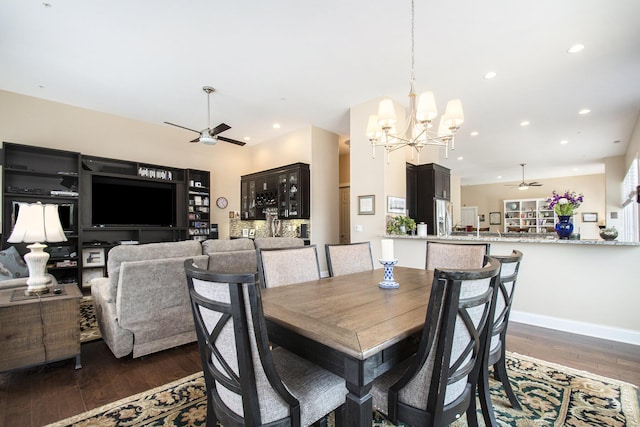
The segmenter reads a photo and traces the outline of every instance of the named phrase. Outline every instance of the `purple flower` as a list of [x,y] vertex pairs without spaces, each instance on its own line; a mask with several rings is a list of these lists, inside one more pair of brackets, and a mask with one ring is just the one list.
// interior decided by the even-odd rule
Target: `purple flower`
[[546,200],[550,209],[554,209],[557,215],[564,216],[568,216],[573,215],[573,211],[581,205],[583,201],[583,195],[575,192],[571,192],[567,190],[562,194],[558,193],[554,190],[551,197]]

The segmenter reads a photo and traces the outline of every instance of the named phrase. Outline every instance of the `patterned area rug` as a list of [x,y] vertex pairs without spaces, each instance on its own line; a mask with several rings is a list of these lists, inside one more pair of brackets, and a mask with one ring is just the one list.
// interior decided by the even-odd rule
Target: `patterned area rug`
[[[540,426],[640,426],[637,388],[626,383],[517,354],[508,354],[507,367],[515,392],[523,407],[523,411],[516,411],[511,408],[499,382],[491,381],[491,394],[499,426],[527,427]],[[204,426],[206,419],[206,399],[204,379],[201,372],[193,375],[50,425],[49,427],[76,426]],[[393,425],[381,414],[373,412],[374,427],[388,427]],[[453,426],[467,426],[464,417]],[[329,425],[333,426],[333,418],[329,416]]]
[[80,303],[80,339],[81,343],[93,341],[101,338],[101,335],[98,326],[94,307],[91,296],[84,296]]

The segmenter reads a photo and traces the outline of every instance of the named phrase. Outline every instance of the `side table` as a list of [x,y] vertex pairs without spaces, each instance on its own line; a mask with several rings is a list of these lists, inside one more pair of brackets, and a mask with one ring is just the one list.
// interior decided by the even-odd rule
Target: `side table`
[[[38,296],[24,296],[24,288],[6,289],[0,291],[0,345],[3,349],[0,353],[0,372],[20,368],[24,368],[75,357],[75,369],[81,368],[80,322],[80,301],[83,295],[76,284],[63,285],[51,284],[49,293]],[[53,288],[61,289],[61,294],[54,294]]]

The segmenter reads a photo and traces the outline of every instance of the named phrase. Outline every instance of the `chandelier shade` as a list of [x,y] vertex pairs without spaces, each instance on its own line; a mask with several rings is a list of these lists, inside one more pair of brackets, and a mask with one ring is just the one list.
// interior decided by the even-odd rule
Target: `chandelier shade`
[[409,113],[405,125],[399,130],[394,106],[392,99],[384,99],[380,102],[377,115],[371,115],[368,120],[366,132],[367,137],[372,145],[372,157],[375,158],[376,147],[384,147],[388,163],[390,153],[401,148],[410,147],[414,159],[414,153],[420,154],[421,149],[428,145],[433,145],[445,148],[445,158],[448,158],[448,151],[455,149],[454,140],[455,134],[464,122],[464,116],[461,99],[453,99],[448,102],[444,114],[440,118],[437,130],[433,129],[433,122],[439,116],[434,93],[429,91],[424,92],[417,96],[415,89],[415,49],[414,0],[411,0],[411,72],[409,98]]

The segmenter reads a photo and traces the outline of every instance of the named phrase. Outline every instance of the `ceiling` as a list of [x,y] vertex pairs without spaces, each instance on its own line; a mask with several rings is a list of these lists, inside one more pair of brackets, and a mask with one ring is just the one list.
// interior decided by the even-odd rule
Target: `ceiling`
[[[192,0],[185,2],[150,0],[2,0],[0,7],[0,89],[157,124],[168,121],[198,130],[207,128],[205,84],[217,89],[211,98],[212,126],[224,122],[233,127],[222,135],[239,140],[250,137],[248,144],[258,144],[310,124],[339,134],[343,140],[365,131],[349,128],[349,107],[387,95],[407,105],[410,69],[410,3],[387,0],[327,0],[316,2],[300,0],[246,1]],[[624,154],[640,110],[640,0],[540,0],[536,1],[416,0],[416,90],[433,90],[441,112],[450,98],[462,98],[466,120],[456,139],[456,149],[444,163],[465,185],[522,180],[520,163],[527,163],[525,180],[604,172],[603,158]],[[567,54],[567,49],[578,42],[586,47],[578,54]],[[498,75],[492,80],[482,78],[489,70]],[[185,130],[184,141],[197,136]],[[577,114],[584,107],[592,111],[586,115]]]

